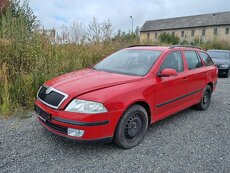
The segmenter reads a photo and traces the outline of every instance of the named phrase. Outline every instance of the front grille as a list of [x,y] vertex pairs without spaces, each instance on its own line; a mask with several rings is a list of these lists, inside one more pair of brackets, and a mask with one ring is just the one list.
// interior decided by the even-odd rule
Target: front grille
[[[43,102],[45,104],[53,108],[58,108],[63,101],[64,101],[67,96],[67,95],[53,88],[49,88],[45,86],[42,86],[38,92],[37,96],[39,100]],[[46,93],[47,90],[50,90],[50,92]]]
[[223,74],[227,74],[229,70],[227,69],[218,69],[218,73]]

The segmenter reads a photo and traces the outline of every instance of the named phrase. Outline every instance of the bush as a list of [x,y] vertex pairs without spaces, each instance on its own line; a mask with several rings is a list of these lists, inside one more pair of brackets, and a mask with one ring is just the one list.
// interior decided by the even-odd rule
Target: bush
[[176,36],[168,33],[163,33],[159,35],[159,39],[160,43],[165,44],[175,45],[179,43],[179,37]]

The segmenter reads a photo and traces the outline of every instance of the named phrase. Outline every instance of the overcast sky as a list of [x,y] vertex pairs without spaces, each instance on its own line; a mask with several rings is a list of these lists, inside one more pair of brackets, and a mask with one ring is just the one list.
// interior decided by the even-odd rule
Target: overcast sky
[[43,1],[39,0],[30,0],[30,4],[35,14],[41,22],[41,24],[45,26],[45,28],[59,28],[63,25],[69,26],[69,25],[74,19],[79,21],[83,23],[86,28],[88,24],[94,17],[100,21],[110,20],[115,30],[121,29],[122,31],[126,31],[131,30],[132,26],[131,20],[130,16],[133,16],[134,28],[137,26],[142,26],[146,20],[150,20],[183,16],[193,15],[226,11],[230,11],[230,0],[84,0],[47,0]]

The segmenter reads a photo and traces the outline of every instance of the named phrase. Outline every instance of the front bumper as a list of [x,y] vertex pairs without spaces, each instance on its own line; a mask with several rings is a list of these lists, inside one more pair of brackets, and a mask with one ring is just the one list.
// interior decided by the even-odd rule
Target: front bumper
[[[118,121],[122,113],[122,111],[110,112],[98,114],[85,114],[79,113],[67,112],[63,110],[59,110],[53,109],[45,105],[38,100],[36,100],[35,105],[43,111],[50,116],[50,119],[46,120],[40,116],[36,116],[41,125],[51,132],[57,135],[81,141],[103,141],[105,140],[109,142],[111,141]],[[81,137],[77,137],[68,135],[67,130],[68,132],[68,128],[76,129],[80,130],[84,130],[84,135]]]

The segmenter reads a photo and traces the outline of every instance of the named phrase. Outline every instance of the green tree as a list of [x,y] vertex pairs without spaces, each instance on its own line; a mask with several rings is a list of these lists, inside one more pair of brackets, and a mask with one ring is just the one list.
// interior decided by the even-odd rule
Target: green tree
[[6,11],[5,9],[1,16],[0,14],[0,29],[5,26],[1,26],[4,25],[4,20],[8,20],[6,18],[8,17],[9,20],[15,19],[14,20],[20,19],[25,24],[25,28],[24,28],[28,33],[32,33],[32,31],[38,27],[39,23],[36,16],[34,14],[32,9],[29,5],[29,1],[27,0],[23,0],[21,3],[20,0],[12,0],[10,1],[9,2],[9,6],[8,4]]
[[129,32],[126,33],[124,30],[123,32],[119,29],[114,37],[115,40],[119,40],[123,42],[135,42],[137,44],[139,43],[140,31],[139,27],[136,27],[135,32],[133,32],[133,33],[129,31]]
[[172,34],[167,33],[163,33],[159,35],[159,39],[160,43],[167,44],[178,44],[179,42],[179,37]]

